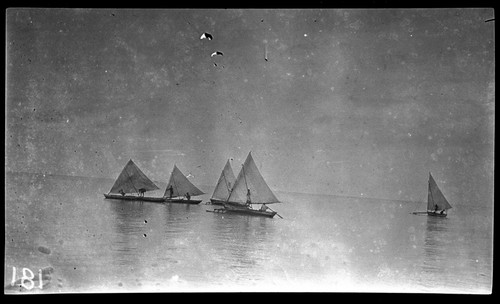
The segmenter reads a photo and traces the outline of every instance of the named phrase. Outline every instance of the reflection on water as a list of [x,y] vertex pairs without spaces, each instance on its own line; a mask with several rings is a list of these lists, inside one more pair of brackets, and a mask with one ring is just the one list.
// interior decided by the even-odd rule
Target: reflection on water
[[460,218],[460,214],[455,213],[445,218],[427,216],[424,238],[423,248],[423,260],[421,263],[421,269],[420,284],[431,291],[440,288],[452,292],[465,292],[469,291],[474,292],[487,286],[491,279],[488,263],[491,256],[489,250],[491,244],[487,235],[477,235],[471,234],[475,229],[475,225],[470,226],[469,220],[477,216],[473,214],[466,214],[464,218]]
[[237,282],[248,280],[259,280],[264,274],[254,269],[261,269],[260,265],[270,258],[268,249],[272,246],[272,241],[270,238],[274,233],[274,226],[272,220],[267,218],[248,216],[244,216],[236,214],[226,214],[222,216],[214,215],[214,231],[215,233],[213,237],[216,251],[228,265],[228,269],[232,278]]
[[218,214],[206,213],[204,207],[200,205],[168,204],[155,204],[129,201],[105,200],[112,215],[111,220],[115,235],[112,240],[111,247],[115,267],[134,269],[135,276],[139,276],[146,281],[146,277],[151,275],[158,280],[175,277],[188,281],[208,282],[218,284],[225,282],[240,284],[261,280],[267,275],[264,264],[272,258],[269,249],[273,246],[274,222],[267,218],[227,214]]
[[[345,291],[344,287],[373,286],[377,284],[399,287],[404,286],[410,291],[439,292],[488,292],[492,279],[492,215],[480,208],[454,206],[453,212],[446,218],[411,215],[411,206],[401,202],[364,200],[336,197],[289,194],[286,198],[289,202],[275,207],[285,219],[206,213],[214,207],[204,205],[164,204],[104,199],[102,195],[114,181],[21,174],[7,176],[5,218],[5,281],[10,281],[12,267],[54,267],[54,277],[63,281],[62,292],[91,292],[208,290],[237,291],[241,288],[275,288],[280,291],[289,288],[318,288]],[[40,245],[49,248],[50,255],[36,250]],[[48,292],[59,291],[57,283]]]
[[431,216],[427,216],[424,242],[423,249],[425,258],[422,266],[422,270],[427,273],[434,274],[446,272],[446,261],[447,253],[444,248],[448,248],[447,243],[449,242],[448,238],[448,230],[449,218],[442,218]]
[[114,254],[113,263],[117,266],[123,266],[138,265],[141,257],[141,248],[137,238],[142,234],[144,237],[144,225],[146,220],[153,211],[151,204],[145,204],[142,202],[114,200],[106,200],[114,217],[111,217],[112,223],[115,230],[115,236],[111,245],[112,251]]

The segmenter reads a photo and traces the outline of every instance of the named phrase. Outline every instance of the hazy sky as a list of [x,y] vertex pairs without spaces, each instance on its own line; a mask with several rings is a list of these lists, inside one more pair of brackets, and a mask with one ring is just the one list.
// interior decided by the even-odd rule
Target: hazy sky
[[[494,21],[484,22],[494,17],[492,9],[332,10],[162,10],[8,9],[7,16],[6,170],[116,178],[130,158],[153,180],[166,182],[175,163],[197,185],[215,185],[227,159],[231,159],[236,176],[249,150],[272,190],[338,194],[424,201],[427,196],[427,180],[429,170],[451,204],[491,203],[493,188],[493,143],[495,90]],[[213,35],[213,40],[199,38],[205,31]],[[210,56],[215,51],[223,52],[223,56]]]

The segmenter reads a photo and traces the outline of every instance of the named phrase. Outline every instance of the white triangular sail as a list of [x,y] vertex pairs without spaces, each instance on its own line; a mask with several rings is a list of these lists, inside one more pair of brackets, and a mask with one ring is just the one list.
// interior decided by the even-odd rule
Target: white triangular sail
[[235,182],[236,178],[233,171],[231,166],[229,160],[227,160],[226,164],[220,176],[211,198],[214,199],[225,201],[227,200],[230,194],[232,188]]
[[437,210],[446,210],[452,208],[452,206],[450,205],[445,197],[437,185],[431,174],[429,172],[428,193],[428,201],[427,210],[436,210],[436,206],[437,206]]
[[278,203],[280,202],[271,190],[260,173],[250,153],[249,153],[235,182],[228,200],[229,203],[233,203],[241,205],[245,205],[247,201],[248,189],[250,193],[250,200],[252,204],[267,204]]
[[[164,196],[168,197],[172,196],[173,197],[178,197],[185,196],[188,192],[190,196],[195,196],[200,195],[205,193],[199,189],[187,179],[185,175],[174,165],[174,168],[171,174]],[[170,188],[172,188],[172,195],[170,195]]]
[[136,193],[150,191],[159,189],[135,164],[132,160],[129,160],[112,187],[109,193]]

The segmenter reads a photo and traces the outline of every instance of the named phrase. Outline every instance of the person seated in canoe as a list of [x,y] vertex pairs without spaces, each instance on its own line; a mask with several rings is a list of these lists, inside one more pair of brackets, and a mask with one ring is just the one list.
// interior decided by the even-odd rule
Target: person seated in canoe
[[125,191],[124,193],[123,189],[120,189],[119,193],[123,196],[125,196]]
[[432,212],[437,213],[438,209],[438,205],[435,205],[434,211]]
[[260,209],[260,211],[267,211],[269,208],[264,204],[263,203]]
[[440,214],[444,214],[445,213],[445,209],[441,210]]
[[173,196],[173,186],[172,185],[166,190],[169,190],[170,194],[170,198],[174,197]]
[[146,190],[147,189],[141,188],[137,191],[139,191],[139,195],[142,197],[144,197],[144,192],[145,194]]
[[186,196],[187,200],[190,200],[191,197],[188,191],[185,196]]

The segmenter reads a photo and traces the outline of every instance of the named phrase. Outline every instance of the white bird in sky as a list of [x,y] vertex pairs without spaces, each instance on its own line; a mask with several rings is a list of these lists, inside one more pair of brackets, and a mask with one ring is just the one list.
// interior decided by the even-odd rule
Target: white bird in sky
[[211,57],[216,56],[216,55],[223,56],[223,53],[219,51],[215,51],[217,52],[213,52],[211,55]]
[[213,38],[213,36],[211,34],[207,33],[203,33],[200,38],[201,39],[205,39],[212,40]]

